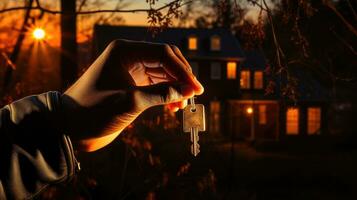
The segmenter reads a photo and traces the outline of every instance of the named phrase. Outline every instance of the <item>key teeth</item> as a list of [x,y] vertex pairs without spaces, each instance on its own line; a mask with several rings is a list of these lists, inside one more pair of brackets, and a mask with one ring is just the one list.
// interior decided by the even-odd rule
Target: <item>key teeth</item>
[[196,151],[195,153],[194,144],[191,144],[191,151],[192,155],[196,157],[200,152],[200,145],[198,144],[196,144]]

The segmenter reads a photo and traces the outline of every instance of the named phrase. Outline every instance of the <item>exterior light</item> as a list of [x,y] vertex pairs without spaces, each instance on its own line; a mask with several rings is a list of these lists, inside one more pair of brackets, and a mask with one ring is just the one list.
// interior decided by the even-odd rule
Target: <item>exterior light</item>
[[246,111],[248,114],[252,114],[253,112],[253,108],[252,107],[248,107],[246,110]]
[[33,38],[37,40],[42,40],[44,39],[46,34],[44,30],[45,29],[39,28],[35,28],[32,33]]

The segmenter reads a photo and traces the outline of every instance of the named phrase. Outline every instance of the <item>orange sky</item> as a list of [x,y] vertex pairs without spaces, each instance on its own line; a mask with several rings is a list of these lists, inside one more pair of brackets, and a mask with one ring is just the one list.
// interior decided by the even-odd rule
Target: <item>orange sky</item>
[[[22,23],[23,15],[24,11],[16,11],[3,14],[0,15],[0,48],[4,48],[6,46],[12,46],[6,43],[12,44],[17,37],[18,31]],[[38,26],[45,28],[46,32],[46,40],[50,45],[57,46],[59,45],[59,15],[46,14],[41,20],[36,20],[35,24],[31,25],[31,29]],[[97,14],[95,15],[81,15],[78,19],[78,42],[86,41],[91,35],[92,28],[96,20],[101,15]],[[125,25],[147,25],[147,14],[143,12],[139,13],[120,13],[119,15],[123,17]],[[123,0],[126,5],[123,9],[136,9],[140,8],[147,9],[148,7],[146,0]],[[59,0],[46,1],[42,0],[42,5],[52,9],[59,9]],[[111,9],[115,8],[117,0],[107,0],[98,8],[103,9]],[[18,6],[22,6],[24,2],[8,0],[0,0],[0,7],[7,2],[11,2],[7,7]],[[248,7],[249,11],[246,17],[255,19],[257,17],[258,9],[253,7]],[[155,7],[159,7],[173,0],[160,0],[156,2]],[[40,12],[32,11],[32,16],[38,16]],[[27,43],[33,42],[31,37],[26,37]]]

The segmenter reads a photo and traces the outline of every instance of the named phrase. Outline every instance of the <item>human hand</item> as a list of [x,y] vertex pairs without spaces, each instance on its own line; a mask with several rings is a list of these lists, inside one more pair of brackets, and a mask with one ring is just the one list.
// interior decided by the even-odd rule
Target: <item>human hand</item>
[[68,131],[77,142],[80,148],[87,151],[94,151],[108,144],[117,137],[120,132],[127,126],[142,112],[148,108],[157,105],[167,104],[171,110],[176,111],[180,108],[184,108],[187,104],[187,99],[195,95],[199,95],[203,93],[203,87],[192,73],[191,67],[180,51],[177,47],[165,44],[139,42],[124,40],[116,40],[111,43],[80,78],[63,95],[63,102],[65,113],[65,123]]

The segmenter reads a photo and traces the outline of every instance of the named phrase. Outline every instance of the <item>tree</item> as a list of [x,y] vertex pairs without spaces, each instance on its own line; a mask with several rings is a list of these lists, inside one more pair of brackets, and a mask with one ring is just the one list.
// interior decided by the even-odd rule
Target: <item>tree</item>
[[66,88],[76,80],[77,76],[77,71],[78,67],[77,58],[78,53],[77,51],[78,47],[76,38],[77,36],[77,28],[76,5],[76,0],[61,0],[61,13],[62,11],[61,18],[61,49],[62,49],[60,62],[61,70],[62,85],[62,89]]
[[[97,20],[100,21],[108,21],[108,15],[107,17],[103,14],[112,13],[112,14],[119,13],[131,13],[146,12],[148,15],[148,21],[152,27],[162,28],[170,26],[172,23],[173,18],[178,17],[180,8],[188,2],[181,0],[174,0],[160,7],[156,7],[155,4],[158,0],[153,0],[147,1],[149,8],[129,9],[124,9],[118,4],[124,0],[119,0],[114,9],[98,9],[98,7],[89,7],[86,0],[81,0],[79,6],[76,7],[76,0],[61,0],[61,9],[58,10],[47,5],[43,5],[39,0],[34,0],[35,5],[29,4],[22,6],[13,6],[5,5],[4,8],[0,9],[0,14],[20,11],[24,10],[32,11],[38,11],[42,17],[44,14],[53,15],[61,15],[61,36],[62,34],[61,43],[61,65],[62,89],[66,87],[76,79],[77,75],[77,42],[76,38],[77,28],[76,22],[77,20],[77,16],[83,15],[92,16],[100,13],[103,17]],[[12,71],[14,70],[9,68],[8,72],[5,78],[7,86],[12,82]],[[8,63],[16,64],[16,57],[11,57],[10,55]],[[19,38],[24,37],[26,31],[29,31],[26,29],[21,30]],[[92,2],[96,6],[101,0],[96,0]],[[5,87],[1,88],[5,93]],[[84,11],[83,8],[89,9]],[[6,58],[8,56],[4,54]],[[16,46],[21,46],[21,44]]]

